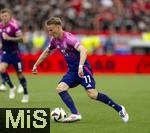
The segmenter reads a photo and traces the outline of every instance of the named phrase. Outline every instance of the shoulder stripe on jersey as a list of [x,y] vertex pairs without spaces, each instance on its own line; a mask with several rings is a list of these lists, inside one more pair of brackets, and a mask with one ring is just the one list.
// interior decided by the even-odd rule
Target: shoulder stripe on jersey
[[80,44],[80,42],[77,42],[74,46],[74,48],[78,48]]

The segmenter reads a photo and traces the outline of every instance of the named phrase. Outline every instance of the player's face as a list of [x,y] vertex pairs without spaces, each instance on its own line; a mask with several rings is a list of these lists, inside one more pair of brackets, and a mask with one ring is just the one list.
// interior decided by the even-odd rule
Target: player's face
[[57,25],[51,24],[53,25],[48,25],[47,27],[48,33],[49,35],[54,37],[55,38],[59,38],[60,36],[60,31],[61,33],[60,27],[61,26]]
[[0,18],[4,24],[6,24],[10,21],[11,17],[10,13],[6,12],[5,13],[1,13],[0,16]]

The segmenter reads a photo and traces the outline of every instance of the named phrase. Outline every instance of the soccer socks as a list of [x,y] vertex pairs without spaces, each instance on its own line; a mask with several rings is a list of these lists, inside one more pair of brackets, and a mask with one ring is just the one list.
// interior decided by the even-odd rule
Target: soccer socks
[[1,73],[2,84],[5,85],[5,81],[2,76],[2,75]]
[[4,86],[5,84],[6,86],[5,81],[2,77],[2,83]]
[[97,99],[96,100],[100,101],[112,107],[118,112],[122,109],[121,106],[120,106],[117,104],[106,95],[101,93],[98,93]]
[[73,114],[78,114],[78,112],[73,101],[71,97],[67,91],[62,91],[64,92],[60,92],[59,94],[61,98],[66,105],[70,110],[72,113]]
[[20,83],[22,86],[24,90],[24,93],[25,95],[28,94],[27,87],[27,85],[25,77],[21,77],[23,78],[19,78]]
[[3,83],[6,82],[7,82],[7,83],[11,89],[12,88],[14,87],[14,86],[10,79],[9,75],[7,74],[9,73],[1,73],[1,78],[2,76]]

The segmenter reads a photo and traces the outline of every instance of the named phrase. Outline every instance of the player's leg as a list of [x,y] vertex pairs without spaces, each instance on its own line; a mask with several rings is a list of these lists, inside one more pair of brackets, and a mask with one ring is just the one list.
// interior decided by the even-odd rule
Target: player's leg
[[[95,82],[92,72],[91,73],[90,69],[86,68],[85,70],[84,68],[84,78],[80,78],[81,82],[81,85],[85,88],[87,93],[90,98],[101,102],[104,103],[113,108],[118,112],[120,112],[118,113],[122,112],[123,108],[121,105],[119,105],[116,103],[110,98],[105,94],[98,92],[95,88]],[[129,121],[128,120],[128,115],[127,115],[123,117],[122,117],[125,122]],[[125,108],[124,110],[124,115],[128,113],[125,113]]]
[[[22,76],[22,74],[19,73],[22,73],[23,69],[22,63],[20,57],[17,55],[13,55],[11,59],[11,62],[13,65],[17,73],[18,73],[17,75],[19,80],[19,85],[18,85],[18,88],[17,91],[18,93],[23,93],[24,92],[24,87],[22,86],[22,84],[21,84],[21,79],[19,77],[24,77],[24,76]],[[21,76],[20,75],[21,75]],[[25,82],[26,82],[26,81]]]
[[7,72],[6,74],[6,68],[7,70],[8,64],[3,62],[1,63],[0,64],[0,70],[2,79],[6,82],[7,82],[10,88],[13,88],[14,86],[11,81],[9,76]]
[[95,81],[92,73],[90,69],[86,67],[84,69],[84,76],[85,77],[81,78],[81,85],[85,88],[87,93],[90,98],[100,101],[106,104],[107,104],[112,107],[117,111],[119,112],[121,110],[121,106],[120,106],[114,102],[106,95],[102,93],[99,93],[95,88]]
[[86,90],[87,93],[90,98],[101,102],[115,109],[119,114],[123,120],[124,122],[128,122],[129,118],[128,114],[125,109],[124,106],[120,105],[116,103],[109,97],[105,94],[99,92],[95,89],[90,89]]
[[24,90],[21,84],[19,84],[18,87],[17,92],[19,93],[23,93],[24,91]]
[[100,101],[104,103],[113,108],[118,112],[122,109],[120,105],[117,104],[105,94],[99,92],[95,89],[91,88],[91,89],[86,90],[87,93],[90,98],[96,100]]
[[56,89],[57,91],[57,92],[61,98],[62,100],[70,110],[72,114],[68,116],[68,117],[63,120],[63,122],[74,122],[82,119],[82,118],[78,111],[72,98],[68,92],[68,89],[74,87],[78,85],[79,84],[75,82],[76,77],[74,73],[70,73],[70,72],[66,74],[61,80]]
[[79,113],[72,98],[68,92],[67,89],[68,91],[69,87],[65,82],[60,82],[56,89],[58,93],[62,100],[70,110],[72,114],[71,114],[66,118],[61,121],[64,122],[73,122],[78,121],[82,119],[82,117]]
[[15,98],[15,90],[16,88],[11,81],[9,76],[6,72],[6,70],[8,66],[8,64],[4,62],[0,63],[0,70],[2,78],[6,81],[10,88],[9,98],[11,99]]
[[[5,84],[5,80],[3,78],[1,74],[0,73],[1,77],[1,80],[0,91],[6,91],[7,89]],[[1,62],[1,50],[0,52],[0,64]],[[0,46],[1,48],[1,44]]]
[[76,107],[72,98],[68,92],[69,86],[64,82],[60,82],[57,87],[56,90],[59,95],[60,96],[62,100],[70,110],[72,114],[78,114],[78,111]]
[[0,87],[0,91],[6,91],[7,89],[5,82],[5,81],[2,76],[0,73],[1,77],[1,81],[2,79]]
[[23,94],[24,94],[21,101],[23,103],[27,103],[29,101],[29,97],[27,87],[27,83],[26,79],[23,74],[22,72],[17,72],[17,75],[20,83],[23,88],[24,92]]
[[4,80],[1,74],[1,76],[2,84],[5,85],[6,85],[6,83],[5,78]]
[[26,79],[23,74],[23,72],[22,74],[23,68],[22,63],[20,57],[15,55],[15,57],[14,55],[12,59],[15,61],[12,63],[17,73],[17,76],[21,85],[22,85],[24,92],[23,98],[22,98],[21,102],[23,103],[27,103],[29,101],[29,97],[27,87],[27,83]]
[[26,78],[24,76],[22,72],[17,72],[17,74],[19,81],[22,86],[24,90],[24,95],[28,95],[27,84]]

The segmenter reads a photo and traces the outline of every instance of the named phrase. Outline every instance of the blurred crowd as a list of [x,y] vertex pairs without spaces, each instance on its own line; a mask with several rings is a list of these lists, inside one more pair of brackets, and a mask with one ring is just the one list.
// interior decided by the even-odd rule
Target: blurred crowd
[[[27,51],[30,52],[35,53],[40,50],[47,45],[48,39],[43,29],[43,24],[46,19],[50,16],[57,16],[62,18],[64,23],[64,28],[69,31],[82,32],[92,32],[90,31],[99,32],[105,31],[126,32],[150,32],[150,0],[32,0],[34,1],[28,0],[0,0],[0,9],[5,8],[9,8],[13,10],[14,16],[16,19],[20,21],[20,25],[25,34],[25,40],[27,44]],[[21,50],[24,50],[23,46]]]
[[74,31],[81,30],[98,30],[98,31],[111,29],[120,30],[133,30],[131,29],[143,31],[148,30],[147,28],[149,27],[150,21],[150,4],[149,0],[32,0],[34,1],[28,0],[0,0],[0,8],[7,7],[13,10],[14,13],[16,18],[20,20],[22,28],[25,30],[32,30],[41,29],[43,26],[43,21],[49,17],[50,16],[58,16],[64,19],[65,27],[68,30],[76,30]]

